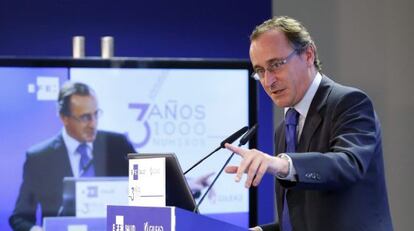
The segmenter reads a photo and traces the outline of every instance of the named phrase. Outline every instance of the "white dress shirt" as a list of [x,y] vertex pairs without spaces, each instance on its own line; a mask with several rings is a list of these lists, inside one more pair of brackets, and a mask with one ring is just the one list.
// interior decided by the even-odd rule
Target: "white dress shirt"
[[[299,141],[310,106],[318,88],[322,79],[322,75],[318,72],[315,77],[305,94],[303,98],[295,105],[293,107],[299,114],[299,119],[297,127],[297,141]],[[288,160],[289,164],[289,170],[288,174],[284,177],[278,175],[276,176],[280,179],[287,180],[296,181],[295,177],[296,171],[294,167],[294,164],[289,156],[285,153],[282,153],[278,155],[278,157],[282,157]],[[284,114],[287,114],[286,113],[289,108],[285,108],[284,110]]]
[[[80,172],[79,165],[81,157],[81,154],[77,152],[77,148],[81,143],[72,137],[68,134],[65,128],[63,128],[62,131],[62,137],[67,150],[70,163],[72,171],[74,177],[79,177],[79,170]],[[93,145],[91,142],[87,142],[89,143],[86,143],[88,147],[87,149],[87,153],[89,158],[92,159],[92,149]]]

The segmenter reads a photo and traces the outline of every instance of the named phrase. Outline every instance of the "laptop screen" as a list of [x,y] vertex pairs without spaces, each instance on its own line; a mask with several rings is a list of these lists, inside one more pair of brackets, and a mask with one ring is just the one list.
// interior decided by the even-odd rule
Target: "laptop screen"
[[196,204],[191,191],[183,174],[183,172],[177,158],[174,153],[150,154],[143,154],[128,154],[128,159],[133,159],[156,158],[165,158],[166,170],[166,206],[173,206],[177,207],[191,211],[194,211]]

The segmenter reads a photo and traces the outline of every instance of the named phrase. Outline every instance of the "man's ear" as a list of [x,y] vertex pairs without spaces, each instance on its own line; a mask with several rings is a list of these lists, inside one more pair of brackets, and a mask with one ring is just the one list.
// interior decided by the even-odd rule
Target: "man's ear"
[[59,115],[61,122],[62,120],[63,125],[66,126],[68,122],[69,118],[69,117],[62,114]]
[[306,61],[308,65],[308,66],[312,66],[314,65],[315,55],[315,47],[312,45],[308,45],[304,52],[303,52],[305,56]]

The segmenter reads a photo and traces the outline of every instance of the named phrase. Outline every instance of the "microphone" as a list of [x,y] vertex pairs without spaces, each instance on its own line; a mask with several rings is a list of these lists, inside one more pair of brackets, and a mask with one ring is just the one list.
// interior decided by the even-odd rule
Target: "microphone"
[[[200,200],[195,207],[193,211],[194,212],[198,211],[198,209],[201,204],[208,193],[217,180],[234,155],[235,153],[233,152],[222,167],[212,182],[209,186],[206,191],[203,195]],[[256,124],[248,130],[245,135],[241,138],[239,143],[238,145],[239,147],[247,143],[253,136],[256,133],[258,125]]]
[[252,137],[256,132],[258,127],[258,126],[257,122],[255,125],[248,130],[240,140],[239,145],[240,146],[245,145]]
[[197,166],[206,159],[216,152],[222,148],[224,148],[225,143],[232,143],[244,134],[248,129],[247,125],[234,133],[225,139],[221,142],[219,147],[218,147],[213,151],[204,157],[184,172],[184,175],[188,173],[190,171],[195,167]]
[[246,126],[237,131],[227,138],[220,143],[220,148],[225,148],[224,144],[225,145],[227,143],[232,143],[240,137],[245,133],[246,133],[247,130],[248,132],[248,127]]

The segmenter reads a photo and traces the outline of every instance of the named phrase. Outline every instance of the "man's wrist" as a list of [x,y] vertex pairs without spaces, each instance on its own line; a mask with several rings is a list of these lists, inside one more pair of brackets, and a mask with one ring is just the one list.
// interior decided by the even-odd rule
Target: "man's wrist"
[[[283,169],[277,173],[277,177],[282,179],[287,177],[289,175],[290,171],[290,159],[288,155],[284,153],[282,153],[276,156],[281,159],[286,160],[287,164],[284,169]],[[286,171],[283,171],[284,170]]]
[[296,171],[294,167],[293,162],[290,156],[285,153],[282,153],[278,155],[277,154],[276,158],[280,158],[286,160],[288,163],[287,167],[287,171],[286,169],[283,171],[279,172],[276,174],[277,178],[284,180],[297,181],[296,177],[295,179]]

